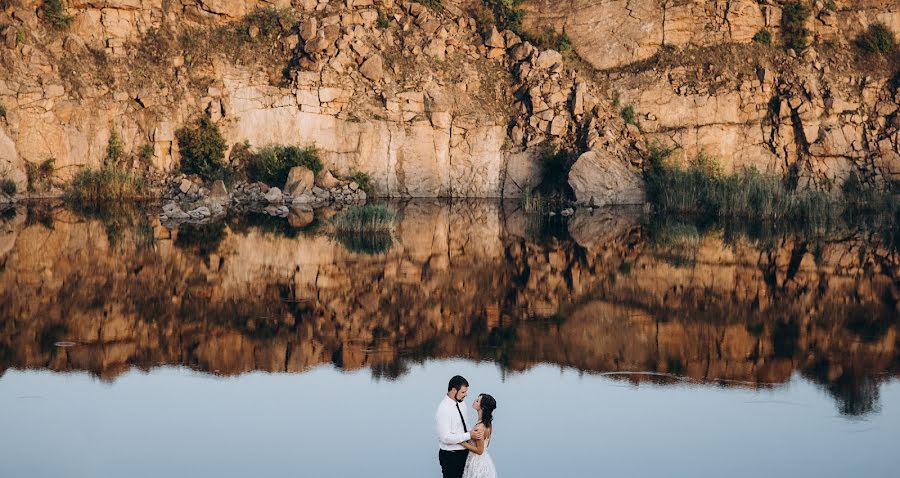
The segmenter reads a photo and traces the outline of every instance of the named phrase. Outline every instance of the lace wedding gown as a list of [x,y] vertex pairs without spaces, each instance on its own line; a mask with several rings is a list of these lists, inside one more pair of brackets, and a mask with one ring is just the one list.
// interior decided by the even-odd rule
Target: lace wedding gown
[[493,462],[487,450],[491,439],[485,441],[485,452],[481,455],[469,452],[463,474],[463,478],[497,478],[496,470]]

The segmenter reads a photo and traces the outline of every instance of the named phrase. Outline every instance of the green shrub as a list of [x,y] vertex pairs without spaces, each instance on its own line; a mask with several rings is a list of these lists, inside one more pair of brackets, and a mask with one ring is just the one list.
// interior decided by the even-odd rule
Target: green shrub
[[633,107],[634,106],[629,105],[621,110],[621,115],[626,124],[631,124],[637,126],[638,124],[637,115]]
[[416,0],[417,2],[425,6],[434,11],[439,12],[443,9],[442,2],[441,0]]
[[794,1],[785,5],[782,15],[782,34],[785,48],[789,49],[793,49],[798,52],[804,49],[808,46],[808,39],[810,32],[805,25],[812,12],[809,6],[798,1]]
[[896,38],[894,32],[884,23],[879,22],[873,24],[863,33],[859,37],[856,42],[859,47],[867,52],[876,54],[885,55],[892,53],[896,47]]
[[114,167],[118,166],[122,158],[124,150],[124,147],[120,138],[117,130],[113,129],[109,138],[104,161],[104,166]]
[[359,186],[359,188],[366,192],[367,196],[371,196],[374,190],[374,186],[373,181],[368,173],[367,173],[353,169],[350,174],[348,178],[352,181],[356,182]]
[[6,119],[7,111],[4,105],[0,104],[0,118]]
[[267,8],[260,8],[253,11],[245,16],[238,28],[239,33],[249,37],[250,28],[255,26],[260,30],[256,40],[273,38],[282,34],[285,30],[289,30],[296,22],[296,21],[290,8],[280,9],[272,7]]
[[42,8],[44,20],[48,22],[53,27],[57,29],[64,29],[68,27],[73,18],[66,13],[66,8],[62,0],[44,0]]
[[115,167],[106,166],[98,170],[84,169],[78,172],[67,187],[65,198],[77,205],[97,205],[122,200],[133,200],[148,199],[152,197],[152,193],[147,183],[143,178],[137,177],[126,171]]
[[757,32],[753,37],[753,41],[760,44],[768,46],[772,45],[772,36],[770,32],[766,29],[762,29]]
[[508,29],[516,33],[521,36],[523,36],[522,24],[525,11],[519,8],[523,0],[484,0],[485,4],[491,8],[496,18],[496,22],[500,30]]
[[318,154],[318,150],[314,147],[305,147],[278,145],[266,147],[255,153],[249,153],[246,164],[246,171],[249,178],[255,181],[260,181],[270,185],[282,186],[286,181],[291,168],[298,166],[305,167],[316,173],[322,170],[322,164]]
[[154,149],[152,145],[148,144],[144,144],[140,149],[138,153],[138,159],[141,164],[146,165],[150,165],[154,153]]
[[17,192],[17,187],[15,182],[8,178],[0,179],[0,191],[1,191],[8,196],[14,196]]
[[368,205],[354,205],[335,216],[333,220],[335,230],[338,234],[347,233],[387,233],[391,231],[396,214],[392,209],[386,206],[380,205],[366,204]]
[[837,6],[835,0],[825,0],[824,4],[825,8],[826,9],[833,12],[837,10]]
[[27,190],[31,192],[35,192],[38,186],[48,186],[51,181],[55,167],[55,158],[51,156],[38,164],[26,161],[25,166],[27,182]]
[[195,127],[184,127],[176,131],[176,136],[182,156],[180,168],[186,174],[197,174],[208,179],[218,179],[223,177],[225,172],[224,155],[226,148],[226,144],[217,125],[205,117],[201,117]]
[[385,29],[389,27],[390,23],[390,19],[383,9],[379,8],[378,11],[378,16],[376,22],[377,28],[381,29]]
[[522,36],[534,45],[542,49],[553,49],[561,52],[565,52],[571,50],[571,41],[569,37],[566,33],[558,33],[555,28],[551,26],[547,26],[541,34],[535,34],[523,33]]

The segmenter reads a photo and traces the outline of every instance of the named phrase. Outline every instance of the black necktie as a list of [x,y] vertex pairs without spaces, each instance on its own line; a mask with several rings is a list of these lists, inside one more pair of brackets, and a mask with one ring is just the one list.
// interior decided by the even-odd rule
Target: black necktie
[[458,412],[461,419],[464,430],[464,432],[468,433],[465,420],[459,406],[459,402],[456,402],[456,407]]

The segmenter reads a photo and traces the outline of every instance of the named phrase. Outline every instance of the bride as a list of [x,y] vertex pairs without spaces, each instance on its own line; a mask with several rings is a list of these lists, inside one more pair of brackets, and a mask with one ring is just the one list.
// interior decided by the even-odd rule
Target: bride
[[470,451],[464,469],[463,478],[496,478],[497,474],[492,459],[486,450],[489,444],[492,433],[492,415],[496,407],[496,400],[488,394],[481,394],[473,403],[473,409],[478,412],[479,420],[473,430],[481,430],[484,434],[483,439],[472,442],[462,442],[461,445]]

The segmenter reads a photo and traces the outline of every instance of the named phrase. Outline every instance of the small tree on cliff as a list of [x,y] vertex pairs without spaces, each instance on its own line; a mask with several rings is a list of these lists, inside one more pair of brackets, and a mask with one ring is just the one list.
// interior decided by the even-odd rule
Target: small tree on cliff
[[806,27],[806,23],[811,14],[811,10],[809,6],[799,1],[795,1],[785,5],[782,16],[782,34],[785,48],[789,49],[793,49],[798,52],[804,49],[808,46],[808,39],[810,32]]
[[199,119],[195,127],[184,127],[175,132],[182,158],[180,168],[185,174],[197,174],[207,179],[223,177],[224,171],[224,155],[226,148],[226,144],[217,125],[208,118],[204,116]]

